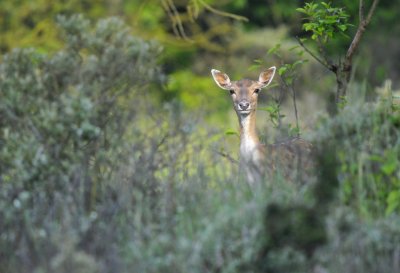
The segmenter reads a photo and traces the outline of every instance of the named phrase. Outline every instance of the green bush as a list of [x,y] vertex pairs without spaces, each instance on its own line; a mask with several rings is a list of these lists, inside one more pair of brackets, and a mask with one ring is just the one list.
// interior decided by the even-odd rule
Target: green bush
[[[42,54],[33,49],[15,50],[3,58],[0,71],[0,272],[309,272],[316,269],[349,272],[398,272],[399,219],[398,215],[399,147],[399,116],[390,103],[349,105],[333,119],[323,120],[312,138],[319,156],[320,171],[315,185],[301,185],[286,183],[282,177],[271,178],[256,192],[251,191],[229,154],[230,150],[222,133],[216,133],[199,115],[183,111],[184,107],[177,100],[162,104],[156,100],[164,78],[158,67],[159,46],[132,36],[122,22],[114,18],[99,21],[95,26],[81,16],[59,17],[58,22],[64,38],[65,48],[51,55]],[[372,265],[375,257],[381,260]]]
[[398,196],[400,181],[400,112],[394,108],[390,101],[382,101],[377,103],[358,102],[348,106],[336,117],[323,121],[319,129],[315,132],[314,137],[319,142],[330,140],[336,143],[336,152],[339,162],[340,197],[343,202],[353,207],[365,216],[374,217],[384,214],[400,213],[400,202]]
[[358,272],[383,272],[387,273],[400,271],[399,259],[400,231],[400,219],[397,214],[387,218],[377,218],[373,220],[368,220],[362,219],[347,209],[337,208],[329,216],[327,222],[327,226],[329,237],[329,244],[323,247],[316,253],[315,262],[319,268],[323,268],[329,272],[341,272],[345,273]]
[[34,50],[16,50],[5,56],[0,66],[0,125],[1,131],[0,174],[0,272],[175,272],[234,271],[253,260],[257,248],[252,248],[262,226],[257,213],[265,203],[263,198],[254,199],[246,183],[238,183],[235,165],[218,154],[220,135],[204,130],[193,130],[205,125],[196,125],[201,119],[182,113],[180,104],[174,102],[160,106],[154,98],[152,86],[164,80],[157,67],[158,46],[131,36],[122,22],[114,18],[100,21],[93,26],[81,16],[60,17],[58,21],[65,38],[65,49],[52,55],[43,55]]
[[335,117],[322,120],[318,127],[310,137],[314,142],[318,181],[310,187],[311,191],[305,191],[302,196],[304,200],[286,203],[268,201],[264,217],[264,230],[260,233],[263,246],[260,250],[255,268],[256,272],[308,272],[312,269],[321,272],[397,272],[399,268],[399,246],[400,241],[398,192],[400,184],[400,147],[399,138],[400,112],[392,99],[385,98],[375,102],[366,103],[361,98],[351,102]]
[[[157,67],[157,59],[160,49],[156,44],[143,41],[130,35],[126,26],[116,18],[101,20],[94,26],[81,16],[58,17],[58,23],[66,41],[65,48],[51,56],[39,53],[32,49],[17,49],[4,57],[0,67],[0,163],[0,182],[1,194],[0,205],[1,231],[0,246],[1,250],[1,272],[26,272],[38,265],[51,264],[46,257],[52,257],[57,247],[65,247],[63,241],[73,240],[77,245],[95,217],[97,206],[109,198],[110,193],[108,182],[112,175],[119,170],[131,146],[125,140],[129,122],[140,111],[141,93],[149,92],[149,84],[160,82],[163,77]],[[91,263],[93,258],[77,254],[68,257]]]

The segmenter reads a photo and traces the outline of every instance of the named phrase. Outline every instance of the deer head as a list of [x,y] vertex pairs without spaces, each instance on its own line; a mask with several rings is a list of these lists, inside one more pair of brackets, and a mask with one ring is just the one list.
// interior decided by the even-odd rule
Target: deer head
[[257,107],[258,94],[260,90],[270,84],[274,76],[276,69],[274,66],[260,73],[258,80],[256,81],[244,79],[237,81],[231,81],[228,75],[218,70],[214,69],[210,70],[215,81],[220,88],[227,90],[230,92],[233,102],[234,108],[239,117],[241,116],[245,116],[255,111]]

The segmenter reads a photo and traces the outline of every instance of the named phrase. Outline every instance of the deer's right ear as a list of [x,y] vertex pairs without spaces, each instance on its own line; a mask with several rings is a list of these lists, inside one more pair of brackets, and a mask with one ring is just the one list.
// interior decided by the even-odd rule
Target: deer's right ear
[[211,71],[213,78],[219,87],[226,90],[230,90],[231,88],[231,82],[227,74],[223,73],[218,70],[214,69],[211,70]]

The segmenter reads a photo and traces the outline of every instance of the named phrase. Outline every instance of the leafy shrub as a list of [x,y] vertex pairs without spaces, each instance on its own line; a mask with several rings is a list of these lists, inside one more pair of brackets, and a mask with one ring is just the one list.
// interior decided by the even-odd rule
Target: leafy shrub
[[[400,178],[399,153],[400,155],[399,136],[400,114],[390,98],[379,102],[367,103],[361,100],[346,107],[337,116],[322,121],[318,129],[311,136],[315,145],[318,168],[318,182],[312,186],[312,190],[303,196],[304,200],[287,203],[280,201],[276,203],[268,202],[264,218],[264,229],[260,234],[264,245],[260,250],[256,268],[257,272],[309,272],[311,267],[319,272],[395,272],[399,270],[398,258],[400,238],[399,219],[399,201],[397,197]],[[385,213],[391,217],[384,217]]]
[[[0,177],[1,185],[0,214],[2,235],[0,239],[1,257],[1,271],[28,271],[38,265],[52,263],[46,261],[58,247],[53,241],[57,241],[62,245],[64,240],[72,240],[78,244],[81,236],[86,232],[94,218],[97,205],[109,197],[106,181],[120,168],[119,161],[123,160],[129,146],[124,142],[128,122],[139,112],[140,99],[136,98],[141,90],[149,89],[148,84],[162,81],[162,77],[157,68],[157,56],[160,50],[156,44],[143,41],[130,35],[126,26],[116,18],[99,21],[95,26],[81,16],[58,17],[58,22],[66,40],[65,48],[51,56],[40,53],[32,49],[17,49],[5,56],[0,66],[0,144]],[[71,258],[90,263],[94,259],[80,254]],[[55,238],[64,234],[65,238]]]
[[[398,114],[390,104],[379,104],[347,107],[335,118],[322,121],[313,139],[321,155],[329,143],[335,144],[328,150],[332,152],[337,169],[329,169],[331,157],[323,161],[317,186],[313,187],[284,183],[282,178],[267,183],[256,192],[252,192],[240,176],[237,166],[219,153],[225,143],[222,137],[208,128],[200,116],[183,112],[180,103],[159,104],[152,91],[164,79],[157,66],[158,45],[131,36],[122,22],[114,18],[100,21],[94,26],[81,16],[59,17],[59,24],[64,34],[66,47],[53,55],[45,55],[33,50],[16,50],[2,59],[0,71],[0,272],[258,272],[264,269],[270,272],[307,272],[316,268],[346,272],[348,264],[353,271],[376,272],[380,269],[395,272],[398,267],[398,203],[396,195],[398,176]],[[262,249],[267,250],[266,264],[259,264]],[[361,218],[365,216],[380,218],[375,223]],[[369,266],[376,255],[382,262]],[[350,211],[349,216],[338,213],[341,209]],[[391,218],[381,217],[384,210]],[[337,264],[332,256],[341,257]],[[267,230],[268,220],[274,220]],[[336,198],[337,187],[340,199]]]
[[399,230],[400,219],[397,214],[390,217],[374,219],[374,221],[368,220],[363,220],[348,209],[337,208],[328,216],[327,225],[330,243],[324,247],[319,249],[315,261],[319,268],[323,268],[329,272],[341,272],[345,273],[356,272],[398,272],[400,268],[399,259],[400,229]]
[[391,103],[383,102],[376,103],[356,103],[351,107],[347,107],[336,117],[325,120],[319,130],[315,132],[315,138],[322,143],[330,139],[336,143],[338,160],[340,165],[338,175],[340,182],[340,195],[343,202],[352,206],[364,215],[373,216],[398,212],[400,208],[397,196],[400,178],[400,145],[399,140],[400,112],[393,109]]
[[158,46],[131,36],[122,22],[114,18],[100,21],[94,27],[80,15],[68,18],[62,17],[58,21],[66,41],[65,49],[51,56],[38,53],[34,50],[17,50],[6,56],[0,66],[0,123],[1,129],[0,174],[0,272],[11,272],[147,272],[198,272],[224,270],[233,272],[253,259],[256,248],[251,248],[261,227],[257,213],[265,203],[263,198],[254,199],[247,185],[238,180],[234,165],[216,152],[210,152],[221,137],[206,130],[193,130],[200,118],[182,114],[179,102],[160,106],[151,94],[152,85],[164,80],[157,68]]

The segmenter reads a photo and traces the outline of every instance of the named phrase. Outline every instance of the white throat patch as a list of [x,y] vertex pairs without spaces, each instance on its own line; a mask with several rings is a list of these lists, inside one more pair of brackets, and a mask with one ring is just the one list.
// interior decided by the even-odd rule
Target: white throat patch
[[255,160],[256,153],[257,147],[259,144],[252,134],[250,126],[251,126],[250,121],[250,115],[246,115],[248,116],[241,116],[240,119],[241,124],[243,129],[241,137],[240,152],[241,156],[247,161],[251,161]]

